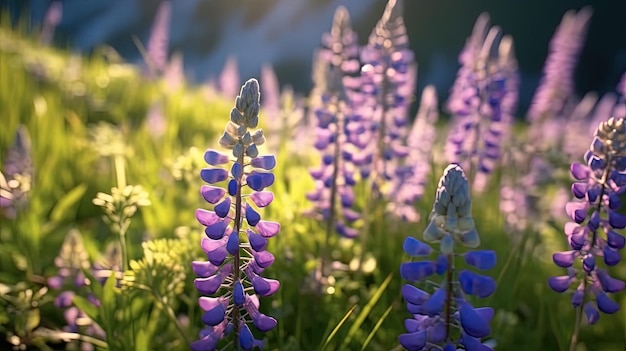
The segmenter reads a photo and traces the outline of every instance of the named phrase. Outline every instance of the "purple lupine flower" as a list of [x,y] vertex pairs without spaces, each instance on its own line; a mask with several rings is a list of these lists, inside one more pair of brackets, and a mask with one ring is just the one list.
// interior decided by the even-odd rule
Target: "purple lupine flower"
[[390,212],[408,221],[415,222],[419,221],[419,216],[414,206],[416,201],[422,197],[430,169],[432,148],[434,144],[436,136],[435,122],[437,122],[439,115],[437,95],[434,87],[429,85],[425,87],[422,93],[419,109],[414,122],[407,138],[407,145],[409,150],[404,167],[408,167],[407,171],[399,172],[399,174],[402,178],[394,199],[389,205],[391,206]]
[[240,85],[240,79],[237,59],[236,56],[229,56],[226,60],[223,67],[218,79],[218,88],[221,95],[226,98],[236,98]]
[[367,120],[367,129],[363,135],[369,141],[366,151],[359,159],[364,160],[361,173],[370,178],[375,192],[388,196],[398,184],[385,187],[384,184],[392,180],[398,181],[402,178],[395,175],[408,152],[406,142],[409,121],[408,110],[416,79],[416,66],[413,53],[408,47],[408,38],[403,18],[403,1],[389,0],[382,16],[370,36],[367,45],[362,49],[361,60],[363,65],[361,72],[362,114]]
[[183,85],[185,81],[184,66],[182,54],[180,52],[176,52],[172,54],[172,55],[164,70],[163,75],[163,80],[166,85],[166,91],[170,93],[176,91]]
[[553,253],[553,260],[556,265],[567,269],[567,275],[550,277],[548,284],[554,291],[572,293],[572,305],[584,311],[590,325],[596,323],[600,316],[597,310],[609,314],[617,312],[620,306],[608,296],[624,289],[625,283],[610,276],[608,268],[621,262],[620,250],[626,245],[626,239],[618,231],[626,227],[626,216],[620,213],[621,203],[620,197],[626,190],[626,127],[625,120],[611,118],[599,125],[589,149],[585,152],[584,159],[586,164],[572,163],[570,170],[575,180],[571,189],[575,199],[565,206],[568,215],[573,221],[565,224],[564,230],[571,250]]
[[577,103],[565,121],[564,130],[569,131],[563,134],[561,148],[570,163],[575,160],[586,151],[586,139],[593,133],[588,133],[590,120],[597,102],[598,98],[597,94],[593,92],[589,92]]
[[159,76],[163,73],[166,68],[168,61],[170,20],[172,8],[171,0],[162,0],[156,12],[147,45],[146,46],[146,53],[147,67],[150,75],[154,77]]
[[550,136],[545,134],[555,130],[554,124],[558,125],[563,122],[560,119],[567,115],[570,102],[574,91],[574,83],[573,74],[585,40],[588,24],[593,11],[587,6],[576,12],[572,10],[565,13],[550,42],[549,54],[544,65],[543,76],[531,102],[527,117],[531,125],[529,132],[533,140],[547,142],[558,141],[562,135],[556,135]]
[[[67,234],[58,255],[54,260],[54,264],[58,269],[57,275],[47,278],[47,284],[50,289],[59,292],[54,301],[54,305],[58,308],[62,310],[66,324],[62,329],[68,332],[78,333],[101,338],[105,338],[105,332],[98,324],[91,320],[82,310],[75,306],[73,302],[74,298],[77,294],[88,286],[89,282],[83,271],[91,268],[87,253],[80,233],[76,230],[71,230]],[[87,300],[95,306],[100,307],[100,302],[92,293],[86,293]],[[93,345],[82,341],[80,346],[81,350],[94,350]]]
[[61,21],[63,14],[63,5],[62,1],[52,1],[47,10],[43,21],[42,28],[40,36],[40,43],[46,45],[50,45],[53,39],[55,30]]
[[34,173],[31,156],[31,143],[28,129],[24,126],[20,126],[16,132],[14,141],[5,156],[3,167],[0,177],[0,213],[9,218],[15,218],[19,212],[25,209],[28,205],[28,195],[32,187]]
[[504,217],[505,225],[508,233],[510,231],[517,233],[523,232],[527,228],[530,217],[528,213],[530,207],[526,202],[530,200],[526,193],[527,189],[520,186],[516,186],[512,181],[505,179],[500,189],[500,211]]
[[[209,184],[201,187],[201,194],[208,203],[214,205],[213,210],[197,209],[196,219],[205,227],[206,238],[202,239],[201,245],[208,258],[208,262],[193,262],[192,267],[198,276],[193,283],[202,295],[214,295],[214,297],[201,296],[199,303],[204,312],[202,320],[207,327],[200,332],[200,339],[191,344],[192,351],[215,350],[220,339],[234,332],[234,343],[244,350],[251,350],[262,345],[261,341],[255,339],[248,326],[251,322],[259,331],[265,332],[276,327],[276,320],[259,312],[259,300],[257,296],[267,297],[275,293],[280,285],[278,281],[262,277],[261,273],[273,263],[275,257],[266,250],[267,240],[279,232],[280,224],[262,219],[260,209],[269,205],[273,199],[273,193],[265,189],[274,183],[274,176],[270,171],[277,165],[274,155],[260,155],[257,147],[265,142],[262,130],[258,129],[259,99],[260,95],[258,82],[251,78],[242,87],[231,112],[230,119],[219,142],[223,148],[232,150],[233,159],[215,150],[207,149],[204,159],[211,166],[200,171],[202,179]],[[226,182],[225,186],[215,184]],[[230,170],[224,169],[229,164]]]
[[346,238],[354,238],[359,232],[349,225],[360,217],[352,209],[355,197],[353,187],[356,181],[355,176],[356,171],[353,157],[359,147],[350,136],[357,132],[351,128],[358,124],[359,116],[355,111],[355,106],[358,96],[354,90],[354,75],[359,72],[357,36],[351,29],[349,15],[346,9],[340,6],[336,10],[331,31],[322,37],[322,47],[316,55],[315,77],[315,89],[313,94],[319,101],[315,103],[315,116],[317,120],[315,147],[322,155],[321,166],[309,171],[315,182],[315,189],[306,196],[313,203],[315,212],[327,224],[327,235],[334,231]]
[[448,162],[456,162],[466,169],[470,170],[470,162],[474,156],[478,138],[478,126],[480,122],[479,112],[481,101],[481,95],[485,89],[486,66],[488,57],[483,57],[490,52],[490,46],[485,43],[490,27],[490,21],[488,13],[482,13],[475,22],[471,35],[467,39],[464,47],[459,56],[460,67],[446,104],[446,110],[451,114],[452,122],[446,142],[445,152]]
[[[264,113],[267,119],[271,119],[274,116],[278,116],[280,112],[280,84],[273,66],[269,64],[262,64],[261,71],[260,84],[263,92],[264,92],[261,102],[264,107]],[[269,128],[272,123],[267,123]]]
[[517,106],[519,83],[517,64],[513,48],[513,39],[509,36],[502,36],[498,27],[490,27],[489,16],[485,12],[479,16],[459,58],[461,66],[446,106],[453,119],[446,146],[446,153],[449,162],[458,163],[474,174],[474,189],[479,192],[485,191],[491,174],[502,157],[502,144],[509,134]]
[[[430,288],[419,288],[412,284],[405,284],[402,288],[402,294],[406,302],[407,310],[414,316],[405,321],[406,333],[400,335],[398,339],[402,346],[410,351],[429,350],[456,350],[458,346],[466,350],[493,350],[480,341],[491,333],[490,322],[494,315],[493,307],[474,307],[467,296],[487,297],[494,293],[496,286],[496,280],[467,269],[461,269],[457,275],[456,258],[461,256],[465,264],[481,271],[492,269],[496,263],[495,251],[485,250],[472,250],[462,253],[455,250],[458,244],[465,247],[476,248],[480,242],[471,213],[471,201],[468,182],[460,166],[452,164],[446,168],[438,186],[437,194],[430,217],[430,222],[423,235],[425,243],[411,236],[405,239],[403,249],[411,257],[430,258],[436,251],[425,242],[440,242],[440,251],[436,258],[403,263],[400,268],[401,276],[412,283],[428,279]],[[433,275],[444,276],[441,284],[433,283]]]
[[147,130],[153,139],[159,139],[166,133],[167,127],[167,121],[164,114],[164,107],[161,101],[157,101],[150,106],[145,120],[145,126]]
[[513,48],[513,39],[509,36],[504,36],[500,41],[498,47],[498,55],[487,66],[488,81],[485,93],[485,100],[481,106],[481,117],[486,125],[481,135],[481,146],[478,151],[476,173],[473,184],[476,191],[481,192],[485,190],[490,176],[496,165],[501,161],[503,144],[509,136],[517,106],[519,87],[519,76],[517,62]]
[[300,154],[308,150],[308,146],[312,146],[312,138],[309,127],[305,125],[303,104],[300,98],[295,95],[293,89],[287,85],[281,92],[279,81],[271,65],[263,65],[261,71],[261,79],[260,84],[264,92],[262,104],[264,107],[265,130],[268,141],[268,149],[272,152],[277,153],[286,145],[287,141],[298,140],[298,148],[290,148],[289,153]]

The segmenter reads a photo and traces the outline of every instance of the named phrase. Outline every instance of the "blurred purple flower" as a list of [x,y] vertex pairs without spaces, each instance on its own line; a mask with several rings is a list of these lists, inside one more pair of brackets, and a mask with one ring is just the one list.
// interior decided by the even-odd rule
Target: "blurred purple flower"
[[239,73],[237,59],[235,56],[229,56],[226,60],[223,67],[218,79],[218,88],[221,95],[225,98],[230,99],[234,99],[239,91],[239,87],[241,86]]
[[28,197],[33,185],[34,170],[32,165],[30,136],[26,127],[22,125],[18,127],[15,135],[15,139],[5,156],[0,175],[0,213],[9,218],[16,218],[19,212],[24,210],[28,205]]
[[360,148],[351,137],[359,126],[360,117],[356,111],[356,102],[359,97],[355,90],[354,77],[359,71],[357,38],[351,27],[349,14],[345,8],[340,6],[336,10],[330,33],[325,33],[322,38],[322,47],[317,51],[314,76],[315,86],[313,95],[316,100],[314,104],[314,115],[317,121],[315,147],[322,155],[320,167],[309,170],[315,182],[315,189],[306,195],[313,205],[312,212],[326,224],[326,236],[333,232],[348,238],[354,237],[359,233],[349,225],[358,218],[358,214],[350,209],[354,206],[354,190],[356,171],[354,156]]
[[544,65],[543,74],[539,86],[535,92],[527,116],[528,120],[531,124],[530,135],[533,140],[550,143],[555,139],[542,138],[542,134],[551,130],[543,123],[563,118],[568,112],[568,105],[573,98],[574,86],[573,74],[585,40],[588,24],[592,14],[591,7],[584,7],[578,12],[571,10],[565,13],[550,42],[549,53]]
[[447,103],[447,109],[452,115],[453,122],[447,139],[446,152],[449,162],[458,163],[474,174],[474,189],[480,193],[486,189],[491,174],[501,160],[503,143],[509,135],[517,105],[519,86],[518,68],[511,36],[502,36],[499,27],[490,27],[489,16],[484,13],[479,16],[459,58],[461,66]]
[[44,45],[50,45],[53,39],[56,27],[60,24],[63,16],[63,5],[62,1],[54,1],[50,3],[50,4],[46,13],[43,21],[42,28],[40,36],[40,42]]
[[168,62],[169,50],[169,42],[170,20],[172,8],[171,0],[162,0],[156,12],[147,45],[146,44],[147,66],[151,76],[156,77],[161,75],[165,70]]
[[438,103],[436,91],[433,86],[427,86],[423,90],[419,109],[414,122],[407,138],[408,153],[405,162],[407,169],[405,171],[399,172],[398,177],[394,178],[397,189],[392,195],[393,200],[389,204],[391,207],[390,212],[395,214],[399,217],[411,222],[417,222],[419,219],[419,215],[415,209],[415,202],[422,197],[431,167],[432,157],[432,149],[435,142],[436,134],[435,125],[439,117]]
[[408,111],[416,81],[416,65],[413,52],[409,49],[405,23],[403,17],[404,1],[389,0],[382,16],[370,35],[368,43],[361,51],[361,86],[362,104],[361,113],[364,124],[359,134],[367,140],[364,151],[357,158],[364,161],[359,167],[362,175],[370,179],[375,194],[381,194],[388,198],[395,186],[384,185],[398,176],[398,172],[408,171],[408,167],[402,167],[408,152],[406,145],[409,125]]

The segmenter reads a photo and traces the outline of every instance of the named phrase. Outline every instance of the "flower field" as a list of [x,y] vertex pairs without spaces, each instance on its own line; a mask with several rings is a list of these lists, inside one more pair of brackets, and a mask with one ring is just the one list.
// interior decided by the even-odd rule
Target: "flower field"
[[592,13],[586,8],[566,13],[552,38],[543,76],[527,112],[518,110],[519,72],[512,36],[481,14],[459,54],[459,71],[448,95],[439,97],[432,86],[416,92],[416,66],[404,25],[401,1],[390,0],[365,45],[360,47],[346,8],[338,8],[329,31],[322,36],[312,69],[314,87],[305,98],[280,85],[271,67],[265,65],[260,76],[240,80],[236,72],[223,72],[218,83],[199,85],[184,81],[180,56],[167,56],[166,0],[145,49],[145,65],[129,65],[109,46],[81,55],[48,46],[51,22],[39,36],[19,26],[0,24],[0,350],[469,350],[515,350],[626,351],[626,264],[622,259],[626,221],[622,203],[626,189],[626,72],[612,94],[575,96],[573,73]]

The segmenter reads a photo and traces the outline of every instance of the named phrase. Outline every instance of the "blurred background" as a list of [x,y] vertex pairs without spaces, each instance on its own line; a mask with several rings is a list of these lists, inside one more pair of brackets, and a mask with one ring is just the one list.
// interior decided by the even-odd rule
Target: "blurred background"
[[[437,1],[405,0],[405,21],[409,32],[410,44],[418,63],[418,92],[427,84],[434,84],[441,95],[446,95],[453,82],[458,66],[457,57],[480,12],[488,12],[494,25],[502,26],[504,33],[513,35],[521,73],[520,111],[524,111],[538,82],[548,49],[549,41],[563,14],[568,10],[591,6],[594,13],[576,74],[576,91],[580,94],[590,91],[602,92],[613,91],[621,75],[626,69],[626,1],[604,0],[580,0],[558,1],[533,0],[523,1],[482,0],[464,1],[442,0]],[[305,94],[309,91],[312,53],[319,44],[321,34],[329,30],[334,10],[339,5],[347,6],[361,44],[365,44],[370,32],[382,14],[386,0],[172,0],[169,52],[182,52],[186,77],[191,81],[201,83],[219,75],[228,57],[235,58],[242,80],[258,75],[263,63],[273,64],[281,83],[292,85],[298,93]],[[142,62],[142,57],[133,36],[146,44],[160,0],[59,0],[62,4],[62,18],[53,37],[54,45],[86,53],[104,44],[112,46],[129,62]],[[53,0],[0,0],[2,11],[10,11],[12,20],[29,18],[31,29],[39,28]]]

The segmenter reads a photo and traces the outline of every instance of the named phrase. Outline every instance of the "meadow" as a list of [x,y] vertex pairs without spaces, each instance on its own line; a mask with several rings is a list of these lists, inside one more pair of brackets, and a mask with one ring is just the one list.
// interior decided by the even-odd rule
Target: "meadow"
[[[235,73],[225,74],[223,84],[187,84],[175,60],[146,43],[146,66],[128,64],[106,45],[85,56],[51,47],[21,25],[0,27],[0,350],[189,350],[194,340],[220,334],[216,349],[253,349],[242,338],[245,323],[266,350],[403,350],[399,337],[427,317],[446,328],[443,339],[429,334],[425,350],[626,350],[626,266],[619,255],[623,210],[618,206],[622,197],[626,132],[618,121],[626,116],[626,80],[614,94],[575,96],[571,77],[590,16],[584,9],[566,14],[553,41],[542,80],[529,111],[516,110],[518,78],[512,39],[492,27],[487,16],[480,17],[461,54],[459,75],[448,96],[436,97],[432,90],[416,91],[414,67],[402,21],[401,7],[391,0],[366,48],[357,48],[347,13],[340,9],[322,42],[313,75],[315,87],[306,99],[278,87],[270,68],[243,88]],[[450,162],[463,168],[467,180],[457,214],[440,214],[437,208],[454,186],[439,179]],[[453,266],[481,266],[495,284],[495,290],[474,297]],[[410,283],[435,297],[440,282],[456,293],[443,296],[446,310],[407,304],[406,284]],[[468,305],[494,308],[487,319],[488,333],[476,332],[480,346],[463,339],[472,330],[460,316]],[[436,258],[435,251],[441,251],[447,263],[428,274],[402,264]],[[200,296],[224,296],[225,309],[217,320],[199,304]],[[246,294],[258,295],[268,331],[262,334],[248,303],[257,299],[236,291],[239,278]],[[198,282],[199,271],[228,274],[211,295]],[[468,249],[495,252],[496,262],[470,264]],[[572,220],[593,232],[578,248]],[[279,233],[268,233],[259,223],[280,223]],[[223,240],[222,258],[207,247]],[[218,222],[228,226],[217,235],[208,228]],[[585,176],[578,176],[576,163],[589,164]],[[565,286],[550,278],[569,274],[569,278]],[[595,132],[602,121],[611,133]],[[601,184],[601,192],[592,197],[592,185]],[[571,306],[577,292],[585,302]],[[607,294],[620,308],[604,304]],[[416,116],[408,116],[412,106],[420,106]],[[582,289],[570,278],[581,279]]]

